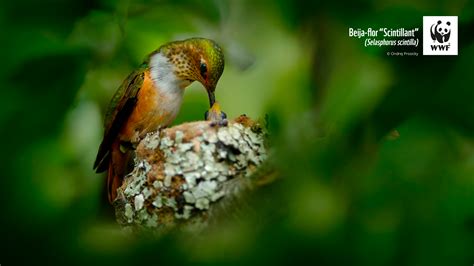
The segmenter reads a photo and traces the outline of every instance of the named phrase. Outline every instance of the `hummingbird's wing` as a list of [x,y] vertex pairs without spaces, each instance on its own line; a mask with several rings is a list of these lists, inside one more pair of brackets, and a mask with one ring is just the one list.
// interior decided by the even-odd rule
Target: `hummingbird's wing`
[[110,157],[110,149],[114,141],[117,137],[122,127],[129,117],[133,110],[137,101],[137,96],[139,91],[142,86],[144,78],[144,69],[143,67],[131,73],[124,81],[114,95],[108,107],[105,119],[105,130],[104,137],[100,145],[93,169],[98,173],[105,171],[107,169]]

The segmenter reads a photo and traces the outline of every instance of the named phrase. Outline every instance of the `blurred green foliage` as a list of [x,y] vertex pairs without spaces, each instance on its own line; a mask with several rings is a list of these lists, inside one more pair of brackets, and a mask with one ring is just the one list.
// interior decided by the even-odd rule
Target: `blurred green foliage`
[[[372,1],[366,0],[344,3],[332,1],[303,1],[121,0],[20,0],[1,3],[0,16],[2,50],[0,124],[3,142],[2,163],[2,214],[0,264],[93,264],[127,265],[200,263],[209,264],[273,264],[364,265],[469,265],[474,263],[474,80],[472,73],[474,56],[474,2],[461,0]],[[250,212],[236,219],[229,209],[229,219],[202,235],[171,234],[158,239],[124,235],[113,220],[103,215],[103,177],[92,172],[92,163],[102,136],[102,117],[113,92],[132,69],[138,66],[146,55],[164,42],[194,36],[213,38],[225,48],[227,65],[217,91],[217,97],[230,118],[243,113],[255,118],[268,114],[274,155],[272,159],[281,176],[280,180],[257,191],[248,200]],[[385,48],[369,49],[347,36],[347,27],[421,27],[422,15],[459,15],[459,57],[387,57]],[[186,90],[185,101],[176,123],[202,119],[207,106],[204,90],[196,83]],[[396,128],[401,136],[395,140],[384,137]]]

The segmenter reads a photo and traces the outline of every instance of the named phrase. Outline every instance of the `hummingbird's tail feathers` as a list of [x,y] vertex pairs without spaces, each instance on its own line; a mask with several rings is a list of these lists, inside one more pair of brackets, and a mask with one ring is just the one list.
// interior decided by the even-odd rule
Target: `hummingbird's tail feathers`
[[108,197],[111,204],[117,198],[117,190],[122,184],[124,177],[133,169],[134,155],[134,151],[128,150],[122,151],[120,141],[116,140],[112,145],[108,157],[110,158],[107,160],[106,168],[108,168],[107,179],[107,185]]
[[120,186],[122,182],[122,179],[115,173],[114,168],[112,163],[109,163],[108,167],[107,180],[108,199],[110,203],[114,203],[113,202],[117,196],[117,190]]

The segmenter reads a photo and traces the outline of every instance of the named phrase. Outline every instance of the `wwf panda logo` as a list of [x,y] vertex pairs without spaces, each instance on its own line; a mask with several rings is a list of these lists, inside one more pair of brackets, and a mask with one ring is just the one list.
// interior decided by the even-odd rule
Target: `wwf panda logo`
[[444,25],[440,19],[437,23],[432,25],[430,30],[431,34],[431,38],[435,41],[442,43],[448,42],[451,34],[451,24],[448,20]]

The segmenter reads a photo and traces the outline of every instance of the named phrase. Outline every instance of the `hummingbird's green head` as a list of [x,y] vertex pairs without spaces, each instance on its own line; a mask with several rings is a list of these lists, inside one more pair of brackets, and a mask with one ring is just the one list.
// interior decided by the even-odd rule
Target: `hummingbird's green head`
[[174,73],[179,80],[185,84],[184,87],[194,81],[199,81],[206,89],[209,96],[210,106],[214,105],[215,99],[214,92],[218,81],[222,74],[224,69],[224,56],[221,48],[217,43],[212,40],[203,38],[192,38],[186,40],[171,42],[162,46],[158,50],[158,52],[165,56],[174,67]]

